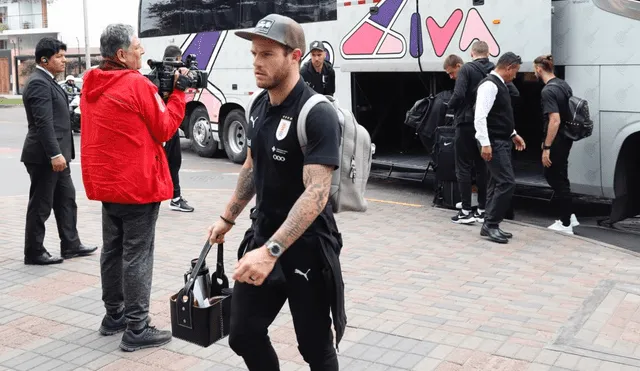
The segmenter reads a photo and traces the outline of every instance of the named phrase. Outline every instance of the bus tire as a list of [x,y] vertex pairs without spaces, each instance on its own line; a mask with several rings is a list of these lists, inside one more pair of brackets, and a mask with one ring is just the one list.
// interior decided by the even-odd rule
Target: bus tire
[[221,140],[222,140],[226,154],[231,161],[237,164],[243,164],[247,155],[247,143],[248,127],[242,110],[238,109],[234,109],[227,114],[224,120]]
[[640,195],[637,190],[640,189],[640,132],[631,135],[625,140],[618,155],[614,177],[614,191],[615,195],[609,220],[612,224],[630,217],[634,217],[640,214]]
[[189,129],[190,145],[193,151],[201,157],[213,157],[218,150],[218,142],[213,138],[210,127],[209,117],[205,107],[199,106],[192,111],[189,117]]

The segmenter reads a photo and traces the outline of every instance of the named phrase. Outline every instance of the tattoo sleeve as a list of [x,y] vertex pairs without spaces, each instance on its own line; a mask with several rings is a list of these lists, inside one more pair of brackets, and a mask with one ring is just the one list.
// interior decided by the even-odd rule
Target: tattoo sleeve
[[547,131],[547,136],[546,136],[544,144],[546,144],[551,145],[553,142],[556,136],[559,129],[560,123],[561,122],[560,117],[558,113],[553,113],[549,114],[549,121]]
[[253,167],[250,149],[247,154],[247,159],[240,170],[237,183],[236,188],[225,210],[225,218],[232,220],[236,219],[256,193],[253,175]]
[[323,211],[329,198],[333,170],[333,166],[320,165],[314,164],[312,165],[305,165],[303,169],[303,181],[306,189],[293,206],[289,213],[287,218],[282,225],[275,233],[272,238],[286,248],[292,245],[306,230],[315,220],[319,214]]

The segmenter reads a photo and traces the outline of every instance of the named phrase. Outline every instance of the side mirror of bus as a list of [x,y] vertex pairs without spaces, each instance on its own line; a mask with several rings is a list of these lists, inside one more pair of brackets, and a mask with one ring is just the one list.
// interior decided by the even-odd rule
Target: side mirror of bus
[[375,15],[378,14],[379,10],[379,8],[377,7],[370,7],[370,11],[369,9],[371,15]]

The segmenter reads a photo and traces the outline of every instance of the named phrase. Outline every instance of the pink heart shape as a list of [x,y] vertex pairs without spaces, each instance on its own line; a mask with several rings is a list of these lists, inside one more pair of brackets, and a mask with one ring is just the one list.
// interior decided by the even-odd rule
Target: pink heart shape
[[463,18],[463,11],[460,9],[456,9],[450,16],[444,25],[445,26],[440,27],[433,17],[429,16],[426,20],[426,26],[436,55],[440,57],[444,54]]

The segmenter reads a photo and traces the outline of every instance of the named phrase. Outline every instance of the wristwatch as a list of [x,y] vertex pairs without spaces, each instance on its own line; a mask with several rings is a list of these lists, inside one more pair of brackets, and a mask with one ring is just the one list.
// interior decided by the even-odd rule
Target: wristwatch
[[283,246],[278,243],[278,242],[273,241],[269,241],[265,244],[270,254],[274,257],[278,258],[283,254],[284,250]]
[[551,146],[548,146],[543,144],[543,150],[550,150],[551,148]]

